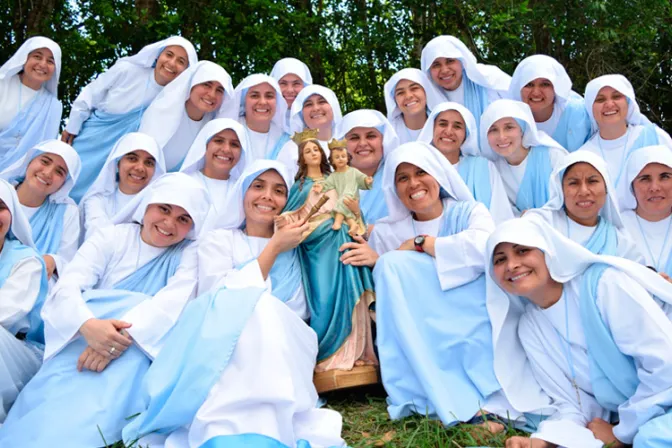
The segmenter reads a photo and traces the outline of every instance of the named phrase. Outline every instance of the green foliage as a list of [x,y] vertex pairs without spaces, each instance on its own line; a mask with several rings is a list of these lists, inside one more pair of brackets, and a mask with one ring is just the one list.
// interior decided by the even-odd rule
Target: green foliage
[[337,94],[345,111],[366,107],[384,111],[383,84],[397,69],[418,65],[422,45],[438,34],[452,34],[463,40],[483,62],[497,65],[511,74],[520,58],[537,53],[548,54],[563,62],[574,82],[574,89],[581,93],[589,79],[608,73],[622,73],[632,81],[642,107],[649,117],[669,130],[672,126],[672,3],[667,0],[335,0],[133,0],[16,0],[0,3],[0,14],[11,19],[0,21],[0,60],[6,60],[25,38],[38,34],[54,38],[62,46],[64,55],[60,92],[67,108],[82,87],[121,56],[137,51],[144,45],[173,34],[182,34],[196,45],[200,58],[216,61],[229,71],[235,82],[254,72],[269,72],[275,60],[288,56],[298,57],[310,66],[316,82],[331,87]]

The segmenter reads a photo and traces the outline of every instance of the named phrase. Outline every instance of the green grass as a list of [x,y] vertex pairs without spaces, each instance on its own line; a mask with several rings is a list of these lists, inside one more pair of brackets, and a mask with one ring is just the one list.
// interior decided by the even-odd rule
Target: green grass
[[[328,401],[327,407],[340,412],[343,417],[343,437],[352,448],[369,447],[402,447],[453,448],[478,446],[503,447],[506,438],[512,435],[521,434],[510,428],[505,434],[493,435],[471,425],[462,425],[445,429],[439,421],[420,416],[394,421],[390,420],[386,410],[385,393],[381,385],[363,388],[334,392],[325,396]],[[473,434],[482,435],[476,439]]]
[[[440,422],[419,416],[396,421],[390,421],[386,408],[385,392],[381,385],[333,392],[325,395],[327,407],[340,412],[343,417],[343,431],[342,436],[349,446],[355,448],[379,447],[438,448],[454,448],[480,446],[503,447],[506,438],[512,435],[521,434],[510,428],[505,434],[492,435],[470,425],[462,425],[445,429]],[[109,448],[124,448],[120,442]],[[482,436],[476,439],[474,434]]]

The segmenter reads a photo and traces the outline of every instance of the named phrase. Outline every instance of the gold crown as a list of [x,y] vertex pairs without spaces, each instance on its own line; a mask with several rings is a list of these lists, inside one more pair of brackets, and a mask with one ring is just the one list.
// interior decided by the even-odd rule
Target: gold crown
[[311,140],[318,140],[319,129],[307,129],[302,132],[297,132],[291,137],[294,142],[298,145],[306,141]]
[[340,140],[333,138],[332,139],[332,140],[328,142],[328,146],[330,151],[333,149],[340,148],[347,148],[347,140],[345,139]]

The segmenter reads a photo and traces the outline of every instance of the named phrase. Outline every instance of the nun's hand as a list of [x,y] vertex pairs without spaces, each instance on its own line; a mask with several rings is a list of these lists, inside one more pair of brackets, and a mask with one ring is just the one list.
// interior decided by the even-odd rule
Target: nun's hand
[[107,366],[111,361],[111,359],[106,358],[99,354],[94,350],[90,347],[87,347],[78,359],[77,370],[81,372],[85,369],[94,372],[102,372]]
[[131,337],[126,334],[119,333],[126,328],[130,328],[132,324],[113,319],[101,319],[91,318],[82,325],[79,330],[80,334],[86,339],[88,345],[103,357],[110,359],[114,359],[121,355],[132,343]]
[[45,263],[46,267],[46,271],[48,279],[51,279],[54,273],[56,268],[56,264],[54,258],[50,255],[43,255],[43,259]]
[[596,439],[600,440],[606,445],[608,445],[613,448],[620,448],[626,446],[616,438],[613,433],[613,429],[614,425],[612,425],[604,420],[596,417],[589,424],[588,422],[587,428],[592,431]]
[[379,256],[367,243],[362,236],[356,236],[351,237],[356,241],[343,244],[339,249],[340,252],[348,251],[341,255],[340,260],[344,265],[363,266],[374,267]]
[[[425,241],[422,247],[424,252],[428,254],[433,257],[435,257],[435,247],[436,237],[429,236],[425,236]],[[405,250],[416,251],[414,238],[411,239],[404,241],[398,250]]]
[[359,203],[359,199],[356,199],[349,196],[345,196],[343,199],[343,203],[358,219],[360,216],[361,211]]
[[72,145],[76,136],[78,136],[76,134],[72,134],[64,130],[62,133],[61,138],[62,141],[70,145]]
[[273,247],[277,254],[285,252],[294,248],[300,244],[303,238],[303,233],[309,230],[310,224],[302,220],[301,221],[290,223],[277,230],[272,237],[268,244]]
[[401,244],[397,250],[405,250],[414,251],[415,247],[414,238],[412,238],[405,241]]
[[670,276],[663,272],[660,272],[659,275],[669,282],[672,283],[672,278],[671,280]]

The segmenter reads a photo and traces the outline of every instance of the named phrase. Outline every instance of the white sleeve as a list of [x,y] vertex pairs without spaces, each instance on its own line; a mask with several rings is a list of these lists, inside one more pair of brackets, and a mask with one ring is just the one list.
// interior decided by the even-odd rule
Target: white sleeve
[[233,255],[234,247],[233,232],[229,230],[218,229],[207,233],[199,244],[198,255],[198,294],[200,295],[214,289],[223,287],[236,288],[242,288],[252,286],[267,287],[271,284],[264,280],[258,261],[254,259],[241,268],[236,270]]
[[[591,418],[581,412],[575,397],[576,392],[570,381],[556,365],[556,361],[549,353],[546,348],[548,342],[544,340],[541,331],[528,311],[521,316],[518,331],[519,337],[530,363],[535,378],[544,391],[552,400],[552,405],[558,410],[541,423],[531,438],[541,439],[560,446],[573,447],[602,447],[602,443],[596,440],[592,432],[586,428]],[[580,390],[581,404],[587,408],[599,408],[593,397]]]
[[69,204],[64,214],[63,233],[61,237],[60,245],[56,254],[50,254],[54,259],[56,266],[56,276],[60,276],[77,251],[79,245],[80,227],[79,208],[73,204]]
[[172,328],[189,300],[195,296],[197,282],[198,260],[198,242],[193,242],[182,252],[180,264],[174,275],[168,281],[166,285],[150,300],[145,300],[127,312],[120,320],[133,324],[128,331],[140,348],[154,360],[164,343],[164,337]]
[[646,261],[644,257],[637,247],[632,239],[625,230],[617,230],[617,237],[618,251],[617,256],[630,260],[643,265],[646,265]]
[[46,301],[41,314],[45,324],[45,360],[52,356],[64,347],[71,339],[77,335],[81,326],[88,320],[95,317],[83,300],[82,291],[93,288],[103,275],[112,256],[117,242],[113,234],[100,232],[96,232],[84,243],[62,273],[59,280]]
[[549,155],[553,171],[559,166],[564,163],[565,158],[569,153],[564,149],[554,147],[549,148]]
[[514,214],[510,203],[502,180],[499,172],[493,162],[488,161],[489,173],[491,189],[490,212],[495,223],[497,225],[507,220],[514,218]]
[[481,203],[477,203],[473,209],[469,218],[469,225],[467,229],[454,235],[436,238],[435,249],[437,272],[441,286],[444,291],[464,284],[474,280],[485,271],[486,262],[485,257],[487,240],[495,228],[492,217],[485,206]]
[[298,170],[298,147],[291,139],[285,143],[278,154],[277,161],[283,163],[287,168],[292,179],[295,177]]
[[660,144],[665,146],[671,149],[672,151],[672,137],[665,131],[659,127],[656,127],[656,132],[658,135],[659,140]]
[[83,220],[83,224],[84,240],[93,234],[97,229],[111,225],[112,225],[112,221],[107,212],[107,198],[100,194],[96,194],[86,199],[80,206]]
[[388,226],[386,223],[381,223],[375,225],[373,230],[370,235],[368,242],[369,246],[380,256],[392,249],[390,248],[388,243],[389,241],[386,237],[386,233],[388,233],[383,230],[387,230]]
[[41,280],[44,270],[41,260],[35,257],[26,257],[15,264],[5,282],[0,289],[0,297],[2,301],[0,308],[0,325],[6,329],[13,327],[31,311],[35,304],[39,295],[41,286]]
[[72,104],[68,122],[65,129],[69,133],[77,135],[80,131],[83,124],[90,116],[91,114],[105,98],[110,87],[116,83],[123,71],[123,64],[115,64],[109,69],[101,74],[93,81],[83,88],[79,95]]
[[640,383],[633,396],[619,406],[619,424],[614,427],[614,434],[622,443],[631,444],[639,427],[648,421],[665,413],[672,403],[670,399],[672,395],[672,362],[669,357],[672,352],[672,324],[645,289],[634,280],[614,269],[606,269],[598,285],[598,308],[620,351],[624,354],[634,358]]

